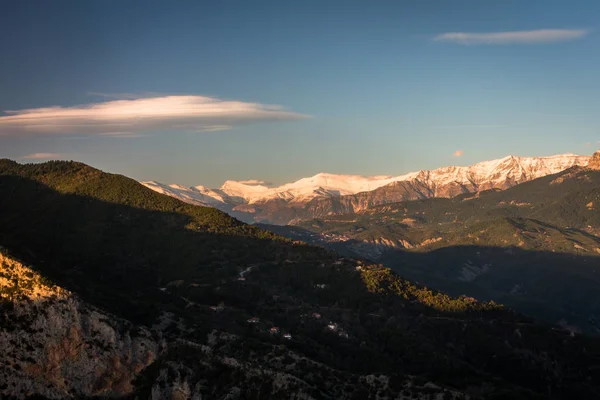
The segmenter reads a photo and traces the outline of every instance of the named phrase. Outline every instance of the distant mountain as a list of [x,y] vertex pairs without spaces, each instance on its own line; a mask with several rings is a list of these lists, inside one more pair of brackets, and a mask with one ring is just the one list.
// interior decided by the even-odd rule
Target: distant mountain
[[213,399],[337,399],[400,398],[409,400],[458,399],[537,399],[600,398],[600,339],[539,323],[492,302],[481,302],[469,297],[452,297],[402,279],[390,269],[354,258],[343,258],[323,248],[297,243],[242,223],[213,208],[194,206],[155,192],[124,176],[108,174],[80,163],[66,162],[21,165],[9,160],[0,160],[0,283],[0,397],[10,399],[42,398]]
[[586,165],[591,157],[564,154],[547,157],[520,157],[510,156],[465,167],[450,166],[429,171],[425,170],[394,177],[385,176],[367,177],[352,175],[319,174],[277,187],[268,187],[261,181],[228,181],[219,189],[208,189],[202,186],[188,188],[180,185],[166,185],[153,181],[141,183],[156,191],[193,204],[214,206],[246,222],[262,222],[276,224],[284,224],[307,219],[358,211],[376,205],[408,200],[437,197],[447,197],[494,188],[505,189],[524,182],[561,171],[576,165]]
[[586,167],[576,167],[524,183],[505,190],[492,189],[471,194],[463,194],[450,198],[435,198],[401,202],[377,206],[353,213],[299,222],[297,227],[267,228],[292,238],[330,247],[346,255],[365,257],[393,268],[403,275],[454,295],[464,294],[488,300],[493,299],[554,323],[561,321],[576,329],[600,334],[600,295],[597,288],[600,283],[600,170],[595,169],[598,152]]

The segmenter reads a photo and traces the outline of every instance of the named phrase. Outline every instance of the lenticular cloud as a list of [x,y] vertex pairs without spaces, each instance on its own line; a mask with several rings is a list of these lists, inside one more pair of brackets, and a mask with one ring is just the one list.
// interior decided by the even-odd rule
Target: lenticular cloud
[[91,135],[139,136],[145,132],[160,131],[183,131],[190,132],[226,130],[236,125],[260,122],[303,119],[305,115],[287,111],[281,107],[240,101],[228,101],[204,96],[163,96],[132,99],[125,99],[68,107],[51,107],[6,111],[6,116],[0,116],[0,136]]
[[451,32],[438,35],[434,37],[434,41],[447,42],[451,42],[464,45],[475,45],[479,44],[496,45],[519,44],[533,44],[563,42],[581,38],[589,34],[589,30],[583,29],[539,29],[541,30],[521,31],[491,32],[485,33]]

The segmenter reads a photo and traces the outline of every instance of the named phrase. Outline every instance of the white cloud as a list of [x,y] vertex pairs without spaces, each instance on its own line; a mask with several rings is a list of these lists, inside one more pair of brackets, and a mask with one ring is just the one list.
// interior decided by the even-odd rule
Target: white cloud
[[59,153],[33,153],[28,155],[21,157],[22,159],[37,160],[49,160],[62,159],[66,158],[65,154]]
[[452,32],[440,34],[434,37],[434,41],[449,42],[465,45],[487,44],[494,45],[517,44],[531,44],[561,42],[578,39],[583,37],[591,32],[585,29],[541,29],[539,30],[478,33]]
[[256,122],[303,119],[308,116],[284,110],[279,106],[237,101],[228,101],[204,96],[163,96],[113,100],[70,107],[55,106],[51,107],[6,111],[7,116],[0,116],[0,136],[106,135],[132,137],[140,136],[143,132],[170,130],[191,132],[227,130],[236,125]]
[[439,125],[437,126],[432,126],[433,129],[489,129],[502,128],[506,126],[504,125]]
[[454,158],[455,157],[460,157],[464,154],[463,150],[458,150],[453,153]]
[[250,179],[252,180],[246,180],[238,181],[238,183],[249,185],[269,185],[270,183],[260,180]]

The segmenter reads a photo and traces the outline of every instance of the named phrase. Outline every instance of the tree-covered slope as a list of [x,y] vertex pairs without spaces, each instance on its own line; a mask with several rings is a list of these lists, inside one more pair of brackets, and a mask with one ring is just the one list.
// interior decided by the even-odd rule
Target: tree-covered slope
[[[600,342],[596,339],[545,326],[497,305],[465,297],[452,297],[403,280],[387,268],[340,257],[321,248],[295,243],[238,222],[215,210],[188,205],[151,191],[126,178],[108,174],[78,163],[50,163],[27,166],[5,161],[0,162],[0,242],[12,259],[33,267],[32,272],[55,283],[106,315],[106,324],[134,324],[129,332],[118,333],[123,343],[145,331],[159,351],[149,366],[121,376],[137,376],[131,383],[107,374],[102,385],[71,385],[70,397],[129,395],[131,399],[260,398],[364,399],[385,398],[427,399],[440,398],[594,398],[600,396]],[[22,360],[1,373],[17,368],[30,378],[43,379],[28,365],[48,363],[46,352],[31,353],[27,341],[13,341],[17,354],[35,354],[34,362]],[[12,320],[18,316],[17,335],[26,335],[39,314],[14,315],[15,297],[3,298],[2,317]],[[0,395],[21,398],[43,391],[16,391],[14,386],[0,386]],[[84,347],[71,347],[65,343],[68,356],[85,359]],[[20,291],[20,283],[9,277],[7,287],[13,294]],[[80,328],[91,341],[94,331],[85,322]],[[35,312],[46,315],[48,310],[40,305]],[[41,339],[45,328],[34,326]],[[12,328],[2,324],[0,334]]]
[[[234,271],[249,259],[257,261],[272,259],[279,249],[285,249],[288,244],[271,234],[240,222],[215,209],[193,206],[149,190],[133,180],[119,175],[107,174],[80,163],[66,162],[22,165],[7,160],[0,162],[0,242],[26,260],[36,264],[45,263],[47,274],[84,295],[100,285],[115,293],[100,292],[92,295],[105,296],[106,306],[123,307],[122,313],[141,312],[137,309],[129,309],[120,297],[126,297],[129,302],[139,298],[143,306],[145,296],[154,294],[156,288],[171,280],[186,277],[211,282]],[[121,285],[129,291],[120,292]]]

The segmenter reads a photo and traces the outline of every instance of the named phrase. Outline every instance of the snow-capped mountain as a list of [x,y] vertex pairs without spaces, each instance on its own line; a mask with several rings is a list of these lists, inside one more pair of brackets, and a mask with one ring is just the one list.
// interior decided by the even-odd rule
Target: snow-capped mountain
[[188,187],[181,185],[174,184],[168,185],[153,181],[140,182],[145,186],[157,192],[171,196],[192,204],[207,206],[216,206],[232,202],[232,197],[221,190],[217,190],[209,189],[203,186]]
[[559,172],[572,166],[586,166],[591,157],[572,154],[564,154],[546,157],[525,157],[509,156],[495,160],[482,162],[469,166],[453,166],[430,170],[423,170],[399,176],[385,176],[365,177],[357,175],[342,175],[322,173],[276,187],[270,187],[262,181],[227,181],[218,189],[210,189],[203,186],[187,187],[179,185],[166,185],[154,181],[140,182],[152,190],[178,198],[189,203],[216,207],[246,221],[255,221],[285,224],[291,221],[347,212],[356,212],[374,205],[406,200],[434,197],[449,197],[463,193],[495,188],[504,189],[534,179]]
[[263,181],[227,181],[218,189],[210,189],[203,186],[187,187],[176,184],[167,185],[154,181],[140,182],[144,185],[160,193],[169,195],[193,204],[214,206],[261,203],[265,201],[279,199],[292,203],[302,203],[317,197],[337,197],[372,190],[403,178],[399,177],[378,176],[374,177],[365,177],[357,175],[343,175],[320,173],[314,176],[276,187],[267,187]]

